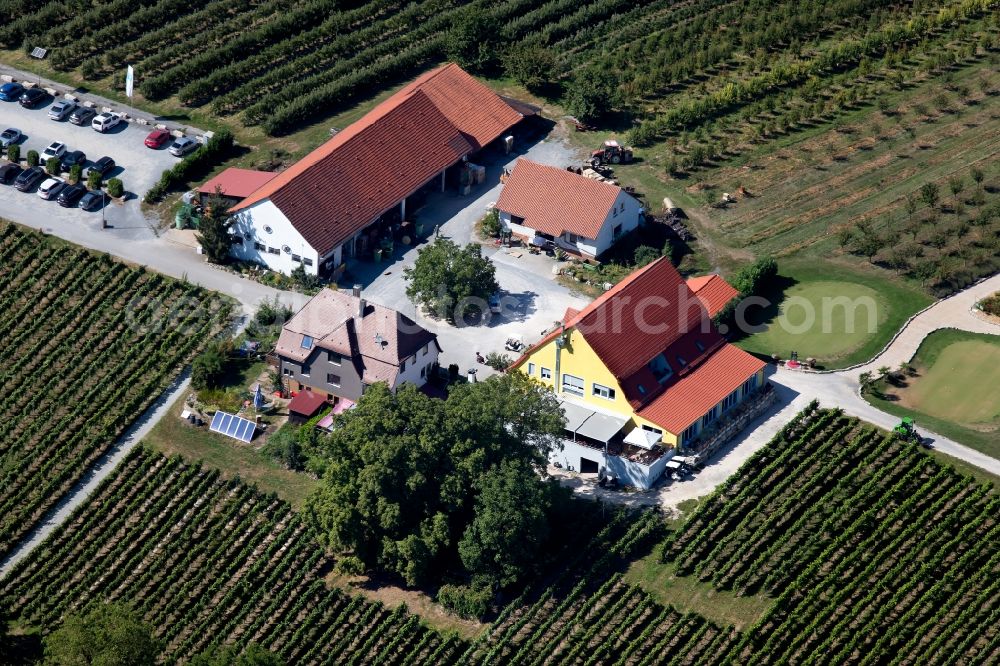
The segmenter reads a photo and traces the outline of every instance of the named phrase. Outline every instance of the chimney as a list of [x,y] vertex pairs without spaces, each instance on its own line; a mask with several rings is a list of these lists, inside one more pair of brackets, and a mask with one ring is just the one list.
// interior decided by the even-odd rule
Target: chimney
[[366,305],[366,299],[361,298],[362,288],[362,284],[355,284],[352,289],[352,294],[354,298],[358,299],[357,311],[356,315],[358,319],[363,318]]

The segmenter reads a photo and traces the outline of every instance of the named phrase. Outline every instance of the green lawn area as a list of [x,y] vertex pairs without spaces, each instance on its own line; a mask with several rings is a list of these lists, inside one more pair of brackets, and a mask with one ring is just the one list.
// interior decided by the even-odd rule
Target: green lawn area
[[913,377],[907,377],[898,387],[881,381],[865,396],[872,404],[892,414],[913,417],[918,424],[994,457],[1000,458],[1000,391],[995,390],[1000,383],[1000,336],[971,333],[949,329],[934,332],[925,339],[911,363],[917,374]]
[[644,589],[661,603],[671,605],[684,612],[694,612],[722,625],[734,625],[739,631],[755,624],[773,604],[773,600],[765,596],[755,596],[741,597],[730,591],[718,590],[710,584],[701,582],[694,576],[678,577],[675,572],[676,566],[672,563],[663,564],[657,551],[632,563],[625,575],[626,580]]
[[910,316],[930,303],[932,299],[924,293],[898,282],[891,282],[874,273],[870,275],[860,270],[832,263],[779,260],[779,278],[773,291],[764,297],[771,303],[763,308],[752,308],[747,311],[748,323],[765,328],[738,341],[737,345],[750,352],[768,356],[775,354],[787,359],[793,349],[798,352],[800,361],[812,356],[825,368],[843,367],[867,360],[877,354]]

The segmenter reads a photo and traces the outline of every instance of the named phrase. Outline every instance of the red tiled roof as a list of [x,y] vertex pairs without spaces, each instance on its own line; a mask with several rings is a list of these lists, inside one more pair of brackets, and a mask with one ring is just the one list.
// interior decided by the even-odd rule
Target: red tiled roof
[[527,115],[528,107],[522,106],[517,110],[485,85],[467,73],[456,64],[450,63],[422,75],[399,91],[390,100],[420,90],[426,94],[451,123],[461,131],[477,150],[492,142]]
[[221,189],[223,195],[241,199],[245,198],[277,176],[278,173],[230,167],[206,182],[199,188],[198,193],[213,195],[217,187]]
[[504,186],[496,205],[497,209],[525,219],[524,226],[556,237],[567,231],[591,239],[596,239],[621,191],[619,187],[604,182],[596,181],[563,169],[539,164],[522,158],[517,161]]
[[672,433],[681,433],[765,366],[764,362],[728,343],[722,346],[691,372],[677,381],[651,402],[637,411],[637,415],[654,423]]
[[723,278],[716,274],[687,279],[687,284],[708,311],[709,317],[713,317],[721,311],[730,301],[738,296],[739,292]]
[[288,406],[289,411],[301,415],[308,417],[313,417],[326,401],[326,396],[306,389],[299,392],[291,401]]
[[495,93],[452,63],[422,75],[244,199],[230,211],[238,212],[269,198],[314,249],[324,255],[445,169],[492,140],[523,118],[504,102]]

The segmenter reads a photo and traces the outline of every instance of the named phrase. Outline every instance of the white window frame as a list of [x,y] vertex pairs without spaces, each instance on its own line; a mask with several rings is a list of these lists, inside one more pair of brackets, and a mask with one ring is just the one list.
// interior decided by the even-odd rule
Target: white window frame
[[527,374],[530,376],[534,376],[535,370],[535,365],[532,361],[527,364]]
[[551,369],[543,367],[540,370],[540,375],[541,379],[552,380],[552,374]]
[[613,401],[616,399],[616,392],[614,388],[603,385],[593,382],[592,385],[592,395],[608,400]]
[[[586,382],[583,378],[566,373],[562,374],[561,388],[562,392],[582,397],[585,393],[585,386]],[[567,379],[576,380],[580,383],[578,387],[574,384],[568,384]],[[570,390],[566,390],[568,386]]]

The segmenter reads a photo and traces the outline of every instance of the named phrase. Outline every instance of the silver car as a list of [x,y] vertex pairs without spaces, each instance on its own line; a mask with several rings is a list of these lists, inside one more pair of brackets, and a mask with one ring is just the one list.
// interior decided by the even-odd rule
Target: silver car
[[179,157],[183,156],[193,151],[200,145],[199,142],[192,138],[188,137],[181,137],[172,144],[169,149],[170,154]]
[[49,118],[54,120],[61,121],[63,120],[76,109],[76,105],[74,102],[67,100],[62,100],[54,103],[50,108],[48,112]]
[[23,137],[23,133],[18,128],[8,128],[0,132],[0,145],[5,148],[18,142]]

